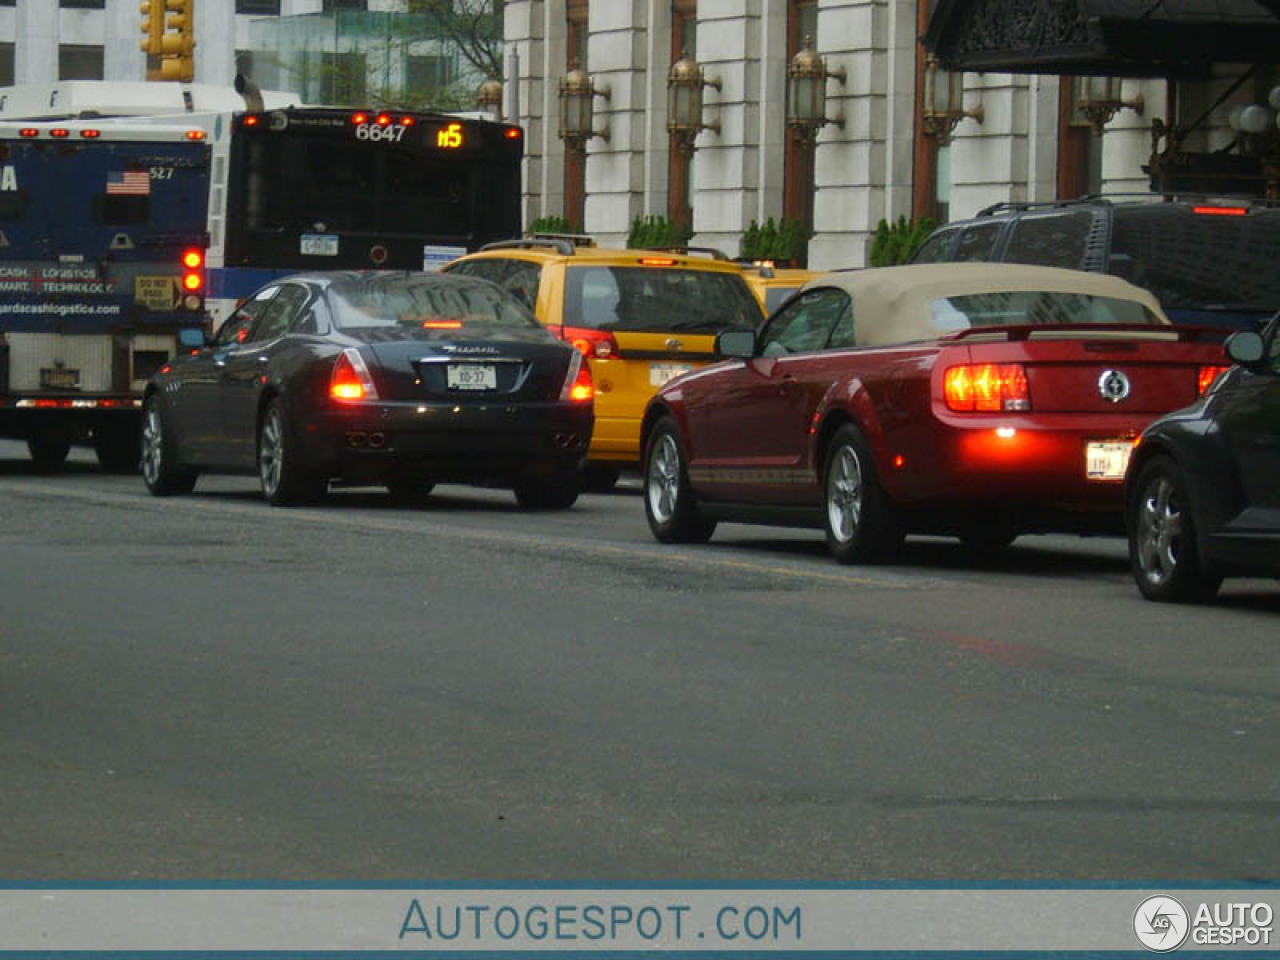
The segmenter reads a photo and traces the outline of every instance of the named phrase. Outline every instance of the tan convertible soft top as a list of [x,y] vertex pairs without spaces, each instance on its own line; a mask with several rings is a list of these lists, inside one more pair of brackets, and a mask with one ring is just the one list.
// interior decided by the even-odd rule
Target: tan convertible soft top
[[930,322],[930,302],[959,295],[1018,291],[1038,291],[1072,293],[1139,302],[1164,324],[1170,323],[1153,294],[1116,276],[1048,267],[986,262],[956,262],[906,265],[829,273],[805,283],[804,290],[835,286],[846,291],[853,301],[858,344],[872,346],[937,338],[942,332]]

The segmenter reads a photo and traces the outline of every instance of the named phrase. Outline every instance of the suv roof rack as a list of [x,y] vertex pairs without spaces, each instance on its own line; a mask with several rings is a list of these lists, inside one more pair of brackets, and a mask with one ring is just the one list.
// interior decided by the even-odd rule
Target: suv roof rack
[[536,233],[508,240],[491,242],[481,246],[479,250],[551,248],[561,255],[569,256],[574,255],[577,247],[595,247],[595,240],[588,235],[574,234],[564,234]]
[[713,247],[678,245],[668,245],[648,248],[658,251],[675,253],[687,255],[706,255],[712,259],[726,261],[730,259],[722,250]]
[[1090,194],[1071,199],[1046,201],[1004,201],[995,203],[977,212],[976,216],[989,216],[1003,212],[1017,212],[1040,209],[1069,208],[1075,206],[1109,204],[1118,201],[1136,201],[1167,202],[1190,201],[1253,207],[1274,207],[1280,205],[1277,201],[1249,195],[1228,195],[1208,193],[1179,193],[1119,192],[1103,194]]

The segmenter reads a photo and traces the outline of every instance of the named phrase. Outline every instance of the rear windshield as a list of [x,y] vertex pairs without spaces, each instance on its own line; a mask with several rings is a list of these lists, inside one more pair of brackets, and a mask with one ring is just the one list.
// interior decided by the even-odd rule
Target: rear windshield
[[1075,293],[1036,291],[1005,291],[940,298],[929,302],[930,322],[934,329],[944,332],[986,327],[1026,325],[1049,326],[1077,324],[1096,325],[1136,324],[1141,325],[1163,325],[1162,319],[1139,302]]
[[763,319],[759,305],[739,273],[653,267],[623,267],[585,266],[566,269],[565,324],[584,328],[617,331],[655,332],[678,331],[714,333],[729,329],[754,329]]
[[1280,211],[1256,211],[1244,216],[1196,214],[1191,207],[1179,204],[1159,204],[1141,210],[1117,209],[1113,226],[1110,270],[1152,291],[1166,310],[1247,308],[1268,312],[1280,309],[1280,273],[1275,266],[1280,257]]
[[533,315],[515,298],[488,282],[459,277],[413,275],[399,278],[373,278],[336,282],[330,289],[336,326],[342,329],[365,329],[383,327],[403,327],[432,330],[489,330],[540,327]]

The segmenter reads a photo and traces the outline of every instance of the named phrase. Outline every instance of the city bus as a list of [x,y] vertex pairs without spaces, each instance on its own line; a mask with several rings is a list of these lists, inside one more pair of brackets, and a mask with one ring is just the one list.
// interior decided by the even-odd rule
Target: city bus
[[[201,260],[200,308],[205,335],[215,331],[243,297],[278,276],[295,271],[352,269],[431,270],[484,244],[521,234],[520,183],[524,136],[520,127],[476,117],[415,111],[304,105],[290,92],[261,91],[239,78],[235,88],[204,84],[69,81],[56,84],[0,88],[0,125],[92,125],[101,141],[146,124],[166,129],[176,124],[201,131],[209,165],[199,213]],[[27,438],[33,454],[46,462],[65,458],[64,440],[49,445]],[[74,252],[86,262],[111,262],[114,253],[97,238],[97,247]],[[66,215],[93,224],[87,206]],[[0,261],[18,258],[18,251],[0,245]],[[72,334],[51,323],[46,332],[60,337]],[[62,153],[50,151],[50,166],[59,164]],[[152,212],[161,216],[168,206],[155,202]],[[69,235],[76,232],[73,218],[64,225]],[[0,339],[8,322],[0,312]],[[159,195],[160,182],[148,182]]]

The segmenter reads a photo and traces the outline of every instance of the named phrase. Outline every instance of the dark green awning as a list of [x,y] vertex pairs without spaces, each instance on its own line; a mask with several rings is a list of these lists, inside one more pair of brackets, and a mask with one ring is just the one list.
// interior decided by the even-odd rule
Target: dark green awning
[[963,71],[1144,77],[1170,77],[1205,74],[1213,63],[1280,64],[1280,0],[995,0],[938,0],[923,42],[947,69]]

